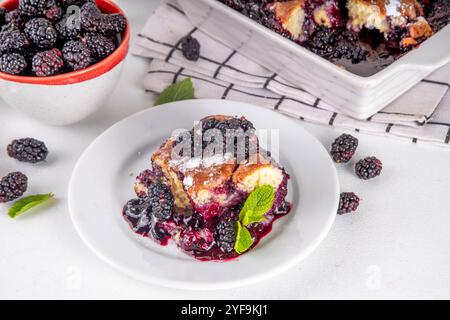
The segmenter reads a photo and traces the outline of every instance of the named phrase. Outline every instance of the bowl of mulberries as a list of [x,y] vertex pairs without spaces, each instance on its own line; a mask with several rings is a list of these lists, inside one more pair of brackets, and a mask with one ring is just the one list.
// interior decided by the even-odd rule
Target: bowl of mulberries
[[114,2],[107,0],[8,0],[0,3],[0,94],[7,104],[45,123],[56,125],[66,125],[78,122],[95,112],[103,105],[114,89],[119,79],[124,60],[128,52],[130,37],[130,27],[124,12]]

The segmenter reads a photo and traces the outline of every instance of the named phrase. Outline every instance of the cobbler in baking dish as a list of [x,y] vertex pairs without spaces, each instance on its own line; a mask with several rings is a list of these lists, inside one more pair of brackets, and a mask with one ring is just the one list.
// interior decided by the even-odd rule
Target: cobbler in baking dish
[[235,9],[271,29],[309,49],[313,52],[355,73],[366,76],[374,74],[400,57],[405,53],[418,46],[425,40],[450,23],[450,0],[278,0],[218,0]]
[[286,200],[287,193],[288,173],[261,147],[253,124],[244,118],[216,115],[202,119],[192,130],[179,132],[167,139],[159,149],[154,152],[151,158],[151,168],[144,171],[138,176],[135,185],[136,198],[129,201],[124,207],[123,216],[135,233],[152,239],[163,246],[171,240],[184,252],[198,260],[227,260],[235,258],[254,248],[261,239],[271,231],[274,221],[288,214],[291,206]]

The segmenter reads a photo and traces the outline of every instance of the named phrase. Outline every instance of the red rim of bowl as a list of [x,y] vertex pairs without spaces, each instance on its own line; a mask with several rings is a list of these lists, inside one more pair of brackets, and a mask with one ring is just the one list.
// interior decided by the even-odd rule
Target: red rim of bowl
[[[44,85],[65,85],[77,83],[93,79],[102,75],[113,69],[117,65],[124,60],[128,52],[130,40],[130,26],[127,18],[127,27],[122,36],[121,43],[111,55],[97,63],[85,69],[48,77],[20,76],[0,72],[0,78],[8,81],[31,84]],[[119,6],[109,0],[96,0],[98,6],[102,12],[109,13],[120,13],[125,15]],[[18,7],[18,0],[5,0],[0,6],[10,10]]]

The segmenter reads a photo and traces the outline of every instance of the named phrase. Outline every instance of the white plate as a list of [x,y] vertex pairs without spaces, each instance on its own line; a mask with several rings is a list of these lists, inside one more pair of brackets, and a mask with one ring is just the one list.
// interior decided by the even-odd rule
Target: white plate
[[[326,236],[335,218],[339,199],[339,186],[335,167],[323,146],[294,120],[269,110],[243,103],[218,100],[190,100],[152,108],[134,115],[113,126],[94,141],[81,157],[73,172],[69,188],[69,206],[73,223],[80,236],[90,249],[106,262],[127,274],[139,279],[164,286],[188,289],[221,289],[245,285],[268,278],[293,266],[313,251]],[[253,122],[258,129],[280,129],[280,161],[291,176],[288,199],[293,203],[293,209],[289,215],[275,222],[273,231],[253,250],[234,261],[222,262],[200,262],[182,253],[172,244],[167,247],[160,246],[147,239],[139,237],[132,232],[122,217],[121,210],[126,201],[134,197],[133,186],[135,175],[149,166],[150,156],[175,129],[192,127],[195,121],[212,114],[243,115]]]

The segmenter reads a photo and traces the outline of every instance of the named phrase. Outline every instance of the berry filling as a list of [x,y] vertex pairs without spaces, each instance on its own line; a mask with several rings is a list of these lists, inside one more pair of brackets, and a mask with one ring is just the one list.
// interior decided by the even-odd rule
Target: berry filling
[[[152,169],[145,170],[136,178],[135,190],[138,198],[130,200],[124,207],[123,216],[135,233],[150,238],[162,245],[167,245],[170,239],[186,254],[203,261],[233,259],[251,250],[270,232],[275,221],[289,213],[291,206],[285,199],[287,195],[288,174],[274,162],[258,163],[245,151],[247,158],[241,163],[237,163],[237,157],[212,157],[192,158],[175,161],[172,151],[184,142],[177,135],[168,139],[152,156]],[[258,144],[253,125],[248,120],[222,116],[214,116],[201,120],[202,127],[189,131],[194,135],[206,133],[209,129],[230,138],[229,130],[245,129],[250,135],[250,139]],[[243,244],[242,237],[246,235],[251,238]],[[203,152],[210,146],[201,144]],[[191,149],[192,144],[190,140],[186,148]]]
[[332,62],[343,67],[352,72],[364,76],[373,75],[396,60],[450,23],[450,0],[406,0],[382,1],[348,0],[218,0],[226,5],[238,11],[261,24]]

